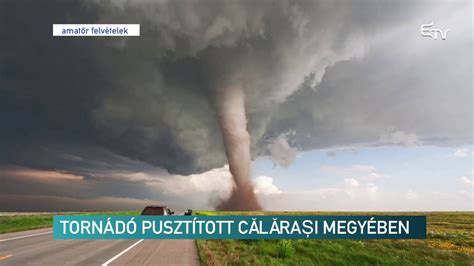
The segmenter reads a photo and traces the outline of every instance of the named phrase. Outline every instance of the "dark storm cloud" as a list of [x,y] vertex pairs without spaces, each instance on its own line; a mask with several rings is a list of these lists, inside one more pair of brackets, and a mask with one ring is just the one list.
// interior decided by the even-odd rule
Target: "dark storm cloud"
[[[0,164],[44,170],[54,169],[83,176],[90,190],[81,196],[59,185],[43,190],[45,195],[55,194],[70,197],[86,197],[97,195],[150,198],[152,193],[143,184],[130,186],[130,181],[113,179],[111,172],[150,172],[192,174],[223,166],[227,162],[215,108],[215,92],[221,86],[236,79],[243,83],[253,156],[268,154],[268,143],[283,134],[290,136],[289,143],[301,150],[360,144],[378,145],[383,138],[397,131],[415,135],[425,144],[446,145],[472,142],[472,61],[472,45],[470,17],[471,2],[393,1],[196,1],[20,1],[7,0],[0,3],[1,16],[0,21]],[[51,37],[52,23],[141,23],[141,36],[132,38],[69,38]],[[453,28],[445,42],[437,42],[419,37],[419,25],[434,18],[442,25]],[[2,191],[29,191],[40,194],[42,187],[28,189],[18,183],[23,181],[4,177],[7,184]],[[468,30],[464,35],[456,29]],[[106,183],[107,175],[113,181]]]
[[[444,42],[429,42],[432,40],[420,38],[408,27],[378,41],[359,59],[341,61],[328,68],[321,82],[315,86],[305,83],[282,104],[274,109],[265,136],[260,140],[273,139],[283,131],[295,132],[290,137],[292,144],[302,150],[316,148],[355,145],[406,145],[419,144],[445,146],[465,145],[473,142],[472,115],[472,61],[467,58],[472,58],[471,15],[469,9],[453,8],[453,13],[444,16],[441,8],[437,7],[430,16],[439,17],[438,24],[451,27],[451,38]],[[409,24],[420,25],[426,20],[424,14]]]

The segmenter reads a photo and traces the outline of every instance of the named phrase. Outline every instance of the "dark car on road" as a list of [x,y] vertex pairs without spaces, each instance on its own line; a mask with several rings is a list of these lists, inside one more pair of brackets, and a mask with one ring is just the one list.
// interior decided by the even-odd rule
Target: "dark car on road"
[[165,206],[148,206],[144,208],[141,214],[142,215],[161,215],[166,216],[174,214],[175,213]]

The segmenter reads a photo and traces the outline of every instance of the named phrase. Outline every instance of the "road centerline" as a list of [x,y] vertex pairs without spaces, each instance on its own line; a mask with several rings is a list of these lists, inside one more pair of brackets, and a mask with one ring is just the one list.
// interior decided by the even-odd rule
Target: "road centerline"
[[0,260],[2,260],[12,257],[12,255],[8,255],[4,256],[0,256]]
[[130,246],[115,256],[110,259],[106,262],[101,265],[103,266],[107,266],[112,262],[114,261],[121,256],[133,248],[144,240],[145,239],[141,239]]
[[34,234],[23,236],[16,237],[4,239],[0,239],[0,242],[3,242],[13,240],[25,238],[37,236],[42,235],[49,234],[53,233],[53,231],[50,231],[46,232]]

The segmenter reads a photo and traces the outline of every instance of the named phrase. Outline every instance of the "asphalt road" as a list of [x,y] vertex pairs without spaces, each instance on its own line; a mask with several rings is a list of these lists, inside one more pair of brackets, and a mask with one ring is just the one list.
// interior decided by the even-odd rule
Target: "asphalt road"
[[199,265],[199,259],[196,245],[194,240],[53,240],[52,232],[52,228],[48,228],[0,235],[0,266],[17,265],[136,265]]

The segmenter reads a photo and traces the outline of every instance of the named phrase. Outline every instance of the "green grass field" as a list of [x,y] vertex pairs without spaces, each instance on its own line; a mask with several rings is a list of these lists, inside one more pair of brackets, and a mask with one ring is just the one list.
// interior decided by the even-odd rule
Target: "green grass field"
[[14,232],[35,229],[51,227],[52,225],[53,216],[62,214],[65,215],[137,215],[141,212],[135,211],[130,211],[126,212],[125,211],[121,212],[80,212],[58,213],[43,213],[37,214],[33,213],[25,215],[0,215],[0,234],[3,233]]
[[427,215],[428,225],[427,240],[366,240],[362,241],[348,240],[198,240],[197,244],[200,252],[201,264],[206,265],[319,265],[468,265],[474,265],[474,212],[441,212],[419,213],[379,213],[327,212],[256,212],[250,213],[228,212],[198,212],[197,215],[302,215],[417,215]]

